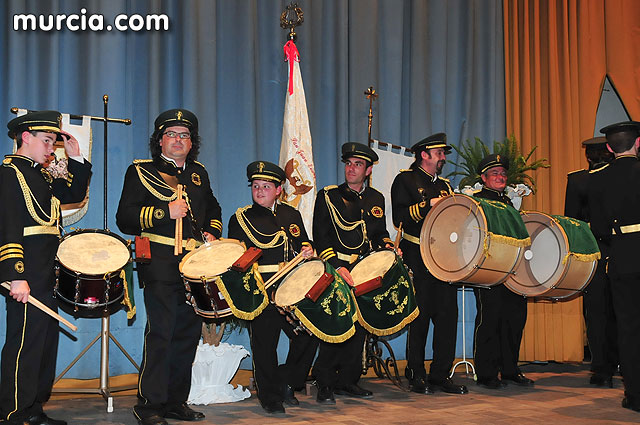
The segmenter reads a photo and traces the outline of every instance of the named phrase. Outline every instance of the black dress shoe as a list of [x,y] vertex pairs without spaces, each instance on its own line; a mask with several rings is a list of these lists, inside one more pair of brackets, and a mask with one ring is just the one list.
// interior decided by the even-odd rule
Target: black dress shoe
[[151,415],[153,416],[149,416],[142,418],[138,418],[138,424],[141,425],[168,425],[168,423],[162,416],[158,415]]
[[613,388],[613,385],[612,376],[608,375],[604,375],[595,373],[590,378],[590,384],[600,387],[604,387]]
[[373,393],[370,391],[362,388],[356,384],[352,384],[340,387],[337,387],[334,391],[335,394],[341,395],[345,395],[353,397],[365,399],[369,399],[373,398]]
[[299,402],[297,398],[295,397],[294,390],[290,385],[285,385],[284,388],[283,395],[284,403],[290,406],[298,406]]
[[507,380],[512,382],[520,386],[534,386],[534,381],[528,378],[522,373],[521,372],[515,375],[502,375],[502,381]]
[[184,421],[198,421],[203,419],[206,417],[203,413],[195,411],[189,407],[186,403],[182,403],[181,405],[175,406],[167,409],[164,414],[164,418],[176,419]]
[[454,384],[451,378],[446,378],[439,380],[429,379],[428,381],[431,386],[442,391],[446,393],[457,394],[464,394],[468,393],[467,387],[463,385]]
[[49,417],[44,413],[40,413],[40,414],[32,416],[23,423],[30,425],[67,425],[67,422],[63,420],[57,420]]
[[410,391],[421,394],[433,394],[434,392],[432,388],[427,383],[424,377],[419,376],[409,380],[409,387]]
[[285,412],[282,402],[276,401],[275,402],[267,403],[263,403],[262,406],[265,411],[270,414],[284,414]]
[[494,378],[478,378],[476,382],[479,386],[489,389],[502,389],[504,386],[502,381],[496,377],[492,377]]
[[318,403],[323,404],[335,404],[334,392],[333,391],[330,387],[326,386],[319,386],[317,395],[316,399]]
[[625,408],[640,412],[640,405],[636,405],[629,401],[630,400],[626,397],[624,397],[622,401],[622,407]]

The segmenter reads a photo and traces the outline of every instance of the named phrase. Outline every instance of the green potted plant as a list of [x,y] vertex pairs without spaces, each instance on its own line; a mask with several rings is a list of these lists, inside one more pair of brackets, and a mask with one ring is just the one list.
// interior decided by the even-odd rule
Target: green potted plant
[[477,171],[479,162],[487,155],[494,153],[504,156],[509,159],[509,168],[507,172],[507,195],[515,201],[514,206],[519,209],[521,197],[535,191],[536,185],[535,179],[526,172],[542,168],[549,168],[548,160],[544,158],[536,160],[531,160],[536,148],[535,146],[525,157],[522,152],[516,139],[513,135],[501,141],[494,141],[492,151],[480,138],[475,138],[474,141],[467,140],[459,147],[452,145],[459,155],[459,163],[453,163],[459,168],[446,177],[463,176],[458,186],[460,192],[469,194],[481,189],[481,179]]

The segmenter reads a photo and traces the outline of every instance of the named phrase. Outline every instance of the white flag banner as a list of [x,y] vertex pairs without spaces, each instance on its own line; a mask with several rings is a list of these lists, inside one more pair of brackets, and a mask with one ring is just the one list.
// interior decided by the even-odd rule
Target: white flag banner
[[293,41],[288,41],[284,47],[285,56],[289,64],[288,86],[285,104],[283,128],[279,161],[280,167],[284,169],[287,177],[283,188],[283,200],[300,211],[308,234],[312,235],[312,221],[316,187],[316,176],[313,161],[312,144],[304,89],[299,64],[299,57],[297,49]]
[[391,187],[395,178],[399,173],[401,169],[408,169],[415,157],[411,156],[410,157],[403,146],[397,153],[392,150],[391,144],[388,144],[384,147],[379,144],[377,140],[373,140],[372,149],[379,155],[379,162],[374,166],[371,179],[371,185],[382,193],[385,198],[385,205],[386,223],[391,239],[395,240],[397,232],[393,224],[392,217],[391,194]]

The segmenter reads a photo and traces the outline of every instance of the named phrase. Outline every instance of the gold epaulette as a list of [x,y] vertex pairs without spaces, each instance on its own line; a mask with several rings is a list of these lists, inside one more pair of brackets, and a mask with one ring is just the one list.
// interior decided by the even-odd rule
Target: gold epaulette
[[339,187],[336,185],[328,185],[330,186],[325,186],[324,189],[326,191],[333,189],[335,189]]
[[198,161],[194,161],[196,160],[192,161],[196,164],[200,165],[203,169],[204,168],[206,167],[201,163]]
[[379,193],[380,194],[382,194],[382,192],[375,188],[371,186],[369,186],[369,188]]
[[568,173],[566,174],[569,175],[574,174],[580,172],[585,171],[585,169],[578,169],[580,170],[575,170]]
[[609,163],[604,165],[603,166],[596,169],[591,170],[589,171],[590,175],[592,173],[598,172],[608,167],[610,165]]
[[406,172],[413,171],[412,169],[400,169],[401,174],[402,172]]
[[2,165],[7,165],[11,164],[12,160],[11,158],[4,158],[2,163],[4,164]]
[[449,179],[438,176],[438,178],[448,183],[451,181]]
[[134,164],[148,163],[154,161],[151,159],[134,159],[133,161],[133,165]]

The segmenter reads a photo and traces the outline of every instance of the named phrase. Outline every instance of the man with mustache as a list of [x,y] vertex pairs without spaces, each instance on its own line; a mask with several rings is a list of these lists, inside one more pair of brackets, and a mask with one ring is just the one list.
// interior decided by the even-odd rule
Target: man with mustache
[[[416,299],[420,312],[418,317],[410,324],[407,340],[407,367],[404,373],[409,380],[411,392],[430,394],[436,389],[455,394],[464,394],[468,392],[466,386],[453,383],[449,376],[455,355],[458,313],[456,288],[436,279],[426,268],[421,257],[419,236],[424,219],[431,208],[442,197],[453,193],[447,179],[439,177],[446,162],[446,155],[452,148],[446,144],[446,134],[438,133],[428,137],[417,143],[412,148],[416,158],[409,170],[402,170],[394,180],[391,190],[393,222],[396,227],[402,226],[404,233],[400,246],[403,252],[403,259],[413,272],[413,277]],[[433,359],[428,380],[424,364],[425,352],[429,321],[434,323],[433,350]]]

